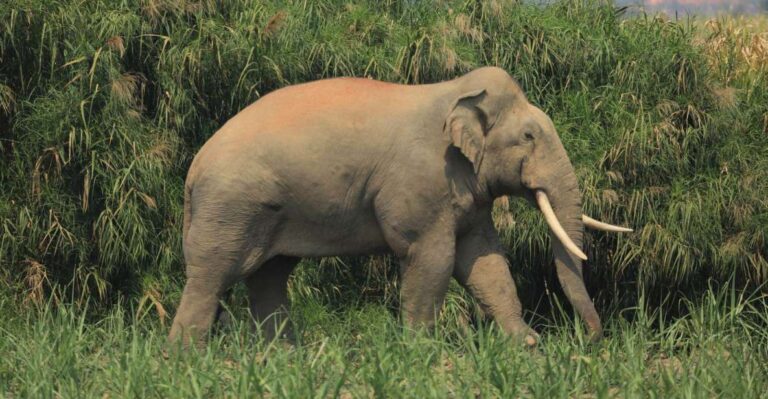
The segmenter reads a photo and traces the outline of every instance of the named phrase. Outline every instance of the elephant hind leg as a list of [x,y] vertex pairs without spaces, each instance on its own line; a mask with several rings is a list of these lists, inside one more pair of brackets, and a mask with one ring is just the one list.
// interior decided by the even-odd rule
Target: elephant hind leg
[[274,224],[260,226],[263,231],[256,231],[263,234],[253,234],[254,230],[249,223],[230,224],[225,228],[219,228],[213,216],[206,218],[201,217],[192,222],[184,243],[184,253],[187,264],[186,271],[187,279],[182,296],[169,336],[169,341],[173,342],[181,338],[184,346],[195,343],[201,343],[209,332],[216,319],[220,304],[220,300],[233,285],[255,270],[259,269],[267,258],[269,235],[269,230]]
[[288,295],[287,283],[290,275],[300,259],[296,257],[276,256],[267,261],[247,277],[246,282],[248,293],[251,313],[254,319],[261,326],[265,339],[270,340],[278,335],[290,338],[292,334],[287,318],[290,305]]
[[[218,312],[220,297],[227,288],[222,281],[215,281],[219,279],[204,278],[200,276],[189,276],[184,287],[181,302],[174,318],[168,340],[173,343],[180,339],[183,346],[202,342],[203,337],[209,332]],[[188,265],[186,270],[194,269],[194,265]]]

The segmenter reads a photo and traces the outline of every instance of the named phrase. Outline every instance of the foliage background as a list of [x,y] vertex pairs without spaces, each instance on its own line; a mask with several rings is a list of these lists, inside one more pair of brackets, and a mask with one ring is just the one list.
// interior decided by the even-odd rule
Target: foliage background
[[[340,75],[361,76],[413,85],[450,79],[481,65],[498,65],[518,79],[531,100],[552,116],[581,179],[586,213],[610,222],[632,226],[637,232],[624,235],[591,234],[586,242],[588,283],[600,305],[630,306],[638,289],[649,293],[650,302],[702,293],[709,286],[733,277],[738,286],[757,286],[768,280],[768,178],[768,83],[766,79],[768,36],[725,20],[695,23],[648,16],[625,18],[611,2],[566,0],[544,7],[498,0],[411,1],[143,0],[96,1],[58,0],[5,0],[0,6],[0,296],[29,303],[87,301],[106,308],[124,298],[153,304],[161,315],[176,304],[183,278],[180,242],[183,177],[194,153],[230,116],[262,95],[286,85]],[[558,289],[551,272],[547,230],[537,211],[515,200],[499,201],[495,216],[526,306],[541,308]],[[315,294],[332,304],[369,299],[397,304],[395,271],[389,259],[330,259],[305,261],[292,281],[293,298]]]

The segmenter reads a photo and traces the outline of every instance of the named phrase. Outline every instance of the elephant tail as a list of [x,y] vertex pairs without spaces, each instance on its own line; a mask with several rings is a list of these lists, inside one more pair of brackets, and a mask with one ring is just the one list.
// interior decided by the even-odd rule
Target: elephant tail
[[192,197],[193,187],[197,178],[199,166],[197,166],[198,160],[200,154],[198,153],[191,162],[184,184],[184,193],[183,216],[183,221],[182,238],[184,243],[186,241],[192,220]]
[[183,242],[186,242],[187,237],[191,222],[191,193],[192,189],[190,185],[185,184],[184,191],[183,219],[183,227],[182,236]]

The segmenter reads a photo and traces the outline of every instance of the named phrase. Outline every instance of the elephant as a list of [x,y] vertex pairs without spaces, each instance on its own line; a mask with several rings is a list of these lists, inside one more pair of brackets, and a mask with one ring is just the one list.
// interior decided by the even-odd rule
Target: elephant
[[422,85],[403,85],[362,78],[332,78],[284,87],[265,95],[227,121],[199,150],[189,168],[184,191],[183,250],[186,266],[186,283],[169,335],[169,341],[201,342],[214,323],[221,296],[236,282],[246,282],[251,313],[257,322],[288,310],[287,280],[301,258],[392,254],[399,262],[401,319],[408,328],[433,328],[452,277],[467,289],[504,332],[531,346],[540,338],[525,322],[508,261],[492,220],[493,199],[506,195],[520,196],[539,207],[550,228],[557,276],[567,298],[587,325],[590,336],[597,340],[602,334],[601,321],[585,287],[582,274],[584,226],[613,231],[632,231],[583,216],[578,178],[550,118],[527,99],[519,84],[501,67],[481,67],[452,80]]

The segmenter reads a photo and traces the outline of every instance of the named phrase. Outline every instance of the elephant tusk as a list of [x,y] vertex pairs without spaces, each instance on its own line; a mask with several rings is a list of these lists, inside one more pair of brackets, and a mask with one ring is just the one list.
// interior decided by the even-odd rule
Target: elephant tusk
[[551,230],[564,246],[568,250],[582,260],[587,260],[587,256],[583,252],[571,239],[565,231],[556,216],[547,197],[546,193],[540,190],[536,190],[536,200]]
[[617,226],[602,222],[592,218],[586,215],[582,215],[582,219],[585,226],[593,229],[612,232],[632,232],[634,229],[618,226]]

